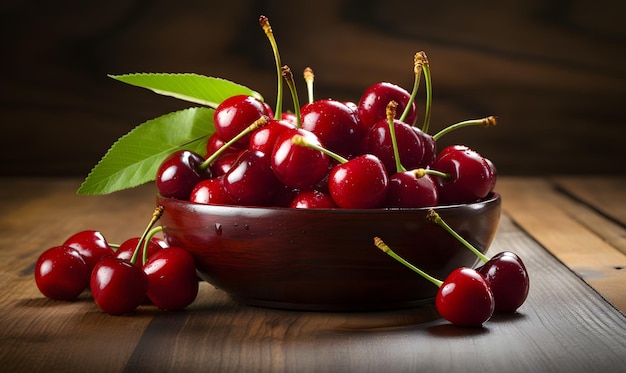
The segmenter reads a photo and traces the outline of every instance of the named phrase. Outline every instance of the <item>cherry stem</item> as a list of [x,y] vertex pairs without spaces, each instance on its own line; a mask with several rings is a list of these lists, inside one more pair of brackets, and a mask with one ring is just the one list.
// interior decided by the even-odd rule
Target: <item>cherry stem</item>
[[404,122],[407,116],[410,111],[412,105],[415,101],[417,94],[420,82],[422,71],[422,65],[423,61],[422,56],[423,52],[419,52],[414,55],[414,74],[415,78],[411,94],[409,99],[399,119]]
[[448,232],[453,236],[466,247],[474,253],[479,259],[485,263],[490,259],[483,254],[451,228],[439,215],[438,213],[431,209],[427,212],[427,218],[431,221],[437,224]]
[[422,69],[424,74],[426,91],[426,101],[424,117],[424,121],[422,127],[422,132],[428,133],[429,129],[431,115],[432,99],[432,80],[430,71],[429,64],[426,54],[422,51],[420,53],[422,61]]
[[148,249],[149,243],[152,238],[155,234],[163,231],[163,227],[162,226],[159,226],[152,228],[146,235],[143,245],[143,252],[142,263],[144,266],[147,261],[148,257]]
[[283,82],[281,72],[281,62],[277,44],[271,26],[267,17],[262,15],[259,19],[259,22],[269,41],[271,45],[274,56],[277,72],[278,81],[277,88],[277,95],[275,111],[274,115],[276,119],[280,119],[282,114],[282,106],[283,86]]
[[331,151],[323,147],[306,140],[303,135],[294,135],[292,138],[292,143],[299,146],[303,146],[311,148],[319,151],[324,153],[329,156],[341,163],[344,164],[349,160],[343,157],[338,154]]
[[440,177],[447,181],[451,178],[451,174],[431,169],[417,168],[419,169],[412,170],[412,171],[417,178],[420,178],[427,174]]
[[389,128],[395,160],[397,172],[402,172],[406,171],[406,170],[401,163],[399,153],[396,135],[395,130],[395,119],[396,111],[398,104],[397,102],[392,100],[388,104],[386,108],[386,117],[388,122]]
[[375,246],[408,268],[419,274],[426,279],[431,282],[438,287],[441,287],[444,282],[431,276],[425,272],[410,263],[396,253],[386,244],[379,237],[375,237],[374,242]]
[[130,262],[134,264],[136,262],[138,255],[140,249],[149,232],[159,219],[162,215],[166,207],[159,205],[155,209],[152,215],[151,219],[139,240],[131,258]]
[[306,67],[303,72],[305,83],[306,81],[308,96],[308,103],[313,103],[314,101],[314,89],[313,91],[314,75],[313,71],[310,67]]
[[290,68],[286,65],[281,68],[281,73],[287,84],[290,90],[294,106],[294,114],[296,117],[297,122],[296,127],[299,128],[301,127],[301,123],[300,106],[295,84],[294,78]]
[[497,123],[497,118],[494,116],[489,116],[484,118],[463,121],[449,126],[443,129],[434,135],[433,134],[433,139],[436,141],[446,134],[453,131],[463,127],[472,126],[476,125],[486,127],[484,128],[495,126]]
[[205,170],[213,162],[227,149],[233,144],[249,133],[257,129],[262,127],[268,123],[269,123],[269,117],[265,116],[262,116],[242,131],[229,141],[225,143],[205,160],[201,163],[199,167],[201,170]]

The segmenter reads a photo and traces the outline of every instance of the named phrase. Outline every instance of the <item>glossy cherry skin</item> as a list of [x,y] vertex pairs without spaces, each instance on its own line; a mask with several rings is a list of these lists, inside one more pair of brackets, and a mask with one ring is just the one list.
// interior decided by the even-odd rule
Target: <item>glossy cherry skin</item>
[[329,176],[328,185],[330,195],[338,206],[342,208],[360,209],[371,208],[377,208],[382,206],[387,195],[389,179],[384,165],[376,156],[369,154],[365,154],[354,158],[333,168]]
[[182,200],[188,200],[191,192],[197,183],[203,180],[208,179],[212,176],[208,167],[204,168],[201,166],[205,160],[200,154],[187,150],[178,150],[169,155],[161,164],[157,172],[156,178],[155,182],[158,190],[161,195],[165,197],[174,198]]
[[[130,261],[136,249],[138,242],[139,244],[140,237],[133,237],[123,242],[120,246],[115,252],[116,257]],[[148,243],[147,252],[147,256],[148,258],[153,255],[157,252],[163,250],[164,248],[157,238],[153,237]],[[143,250],[144,252],[143,243],[138,251],[137,258],[135,264],[140,267],[142,266]]]
[[[394,101],[398,103],[396,115],[396,119],[400,117],[410,99],[410,93],[403,88],[392,83],[386,82],[380,82],[368,87],[362,95],[358,105],[358,116],[363,126],[368,129],[381,119],[386,119],[386,109],[389,102]],[[404,121],[411,126],[415,123],[417,116],[417,112],[415,104],[413,103],[409,112]]]
[[77,233],[67,238],[63,244],[65,246],[73,247],[83,258],[91,271],[98,261],[104,257],[109,256],[113,256],[115,253],[106,240],[101,232],[94,230],[86,230]]
[[[209,157],[222,148],[227,142],[222,139],[215,131],[207,140],[206,149],[206,153],[205,158]],[[234,143],[236,144],[231,144],[228,148],[223,151],[223,154],[228,153],[237,153],[246,147],[238,143]]]
[[282,186],[272,171],[270,156],[262,152],[250,150],[246,150],[241,153],[239,158],[233,166],[224,176],[224,187],[234,204],[238,205],[253,206],[266,206],[271,203],[277,190]]
[[[363,152],[375,155],[383,162],[388,172],[393,173],[397,171],[396,163],[391,134],[388,121],[384,118],[375,123],[366,135],[363,144]],[[407,169],[412,169],[420,167],[424,153],[424,149],[421,140],[412,127],[402,121],[394,120],[394,128],[401,165]]]
[[317,136],[311,132],[303,129],[292,129],[282,133],[277,139],[271,155],[271,167],[278,180],[288,187],[304,189],[312,187],[327,175],[330,160],[328,155],[319,150],[304,146],[293,144],[292,139],[296,136],[303,136],[308,142],[324,148],[324,146]]
[[434,162],[437,156],[437,145],[432,135],[424,132],[420,129],[412,125],[412,128],[420,139],[424,153],[420,162],[419,163],[419,167],[424,168],[431,166]]
[[444,148],[433,164],[431,168],[444,173],[449,174],[449,178],[436,177],[439,187],[439,200],[440,204],[472,203],[485,198],[494,187],[496,177],[487,161],[478,153],[468,148],[453,150]]
[[[215,131],[221,139],[228,141],[232,139],[243,131],[257,120],[264,116],[268,116],[267,106],[259,100],[253,97],[244,95],[235,95],[224,100],[216,109],[214,113],[214,121]],[[248,147],[250,133],[237,141],[237,143],[244,147]]]
[[488,261],[477,269],[477,270],[487,281],[492,289],[495,301],[495,312],[504,313],[515,312],[526,300],[529,290],[529,278],[528,273],[524,264],[519,256],[511,252],[505,251],[495,255]]
[[328,99],[320,100],[304,105],[301,110],[302,123],[301,128],[310,131],[316,135],[327,149],[344,157],[351,157],[361,152],[360,145],[366,133],[365,129],[360,122],[354,110],[344,103],[339,101]]
[[195,300],[198,292],[198,280],[194,260],[189,252],[179,247],[171,247],[161,251],[150,257],[143,267],[144,272],[147,274],[149,284],[147,293],[148,297],[158,308],[166,310],[182,310]]
[[281,134],[290,129],[296,129],[295,125],[286,120],[270,120],[270,122],[261,128],[257,129],[251,134],[248,149],[259,151],[269,154],[271,154],[277,139]]
[[333,200],[331,196],[327,194],[320,191],[314,190],[305,190],[297,193],[292,201],[289,207],[294,208],[336,208],[338,207]]
[[144,300],[147,294],[148,288],[148,277],[141,267],[133,265],[129,261],[115,257],[106,257],[99,261],[92,271],[90,281],[90,287],[94,301],[102,311],[112,315],[120,315],[133,312]]
[[230,196],[226,191],[224,185],[224,180],[225,176],[219,176],[214,178],[202,181],[196,185],[190,196],[190,201],[194,203],[226,205],[233,204],[233,202]]
[[[211,177],[213,178],[224,175],[227,173],[239,157],[240,152],[228,152],[217,157],[209,166]],[[206,178],[200,182],[207,180]]]
[[450,273],[438,290],[435,301],[436,308],[442,317],[455,325],[469,327],[476,327],[480,326],[492,316],[494,311],[495,305],[494,296],[488,283],[483,276],[473,269],[463,267],[456,269]]
[[415,171],[404,171],[392,175],[389,179],[389,188],[384,205],[386,207],[416,208],[425,207],[435,207],[438,203],[438,188],[436,183],[430,175],[425,175],[420,177],[416,176]]
[[34,276],[37,287],[44,296],[54,300],[72,300],[78,297],[89,285],[90,269],[85,261],[78,251],[68,246],[56,246],[46,250],[39,256],[35,266]]

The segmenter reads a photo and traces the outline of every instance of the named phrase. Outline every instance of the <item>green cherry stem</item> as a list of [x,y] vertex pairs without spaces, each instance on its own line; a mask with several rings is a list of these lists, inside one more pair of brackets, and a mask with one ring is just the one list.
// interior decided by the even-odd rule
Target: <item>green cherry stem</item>
[[386,117],[388,122],[390,134],[392,142],[392,146],[394,154],[396,166],[397,173],[406,171],[406,170],[401,163],[398,147],[396,135],[395,130],[395,119],[396,111],[398,104],[397,102],[392,100],[388,104],[386,108]]
[[455,231],[440,217],[438,213],[431,209],[427,212],[427,218],[431,221],[435,223],[447,231],[466,247],[476,255],[482,262],[486,263],[489,259]]
[[296,88],[294,79],[290,68],[286,65],[281,68],[281,74],[285,80],[287,84],[291,94],[294,106],[294,114],[296,117],[297,122],[296,127],[301,129],[301,121],[300,106]]
[[488,116],[488,117],[463,121],[449,126],[443,129],[434,135],[433,134],[433,139],[436,141],[446,134],[453,131],[463,127],[472,126],[482,126],[486,128],[494,126],[497,124],[497,118],[494,116]]
[[378,237],[374,237],[374,245],[399,262],[420,275],[438,287],[442,287],[443,281],[437,279],[431,276],[425,272],[416,267],[407,261],[396,253],[386,244]]
[[429,64],[426,54],[422,51],[423,52],[419,52],[422,62],[421,66],[424,74],[426,91],[426,101],[424,117],[424,121],[422,127],[422,132],[428,133],[429,129],[431,115],[432,99],[432,82]]
[[281,72],[281,61],[276,40],[274,36],[273,31],[268,18],[262,15],[259,19],[259,22],[269,41],[271,45],[274,56],[276,67],[278,80],[277,85],[277,94],[275,112],[275,119],[280,119],[282,114],[283,83]]
[[131,263],[136,263],[139,251],[149,232],[156,223],[161,217],[166,207],[159,205],[155,209],[152,215],[151,219],[139,240],[136,247],[130,260]]
[[348,159],[343,157],[338,154],[331,151],[323,147],[306,140],[302,135],[294,135],[292,138],[292,143],[299,146],[303,146],[311,148],[319,151],[324,153],[330,157],[334,159],[340,163],[344,164],[349,161]]
[[227,149],[233,144],[246,135],[251,132],[266,125],[269,121],[269,117],[265,116],[262,116],[238,134],[233,138],[224,144],[204,161],[200,164],[199,168],[204,171],[213,162]]
[[307,88],[308,96],[308,103],[313,103],[314,101],[314,73],[311,67],[306,67],[303,73]]
[[430,169],[418,168],[411,171],[415,174],[416,178],[420,178],[427,174],[443,178],[446,181],[450,179],[451,175],[448,173],[446,173],[432,169]]
[[163,231],[163,227],[162,226],[158,226],[151,229],[150,230],[146,235],[143,245],[143,252],[142,263],[144,266],[147,261],[148,257],[148,248],[150,241],[155,234]]
[[414,55],[414,82],[411,94],[409,99],[399,119],[404,122],[408,114],[412,105],[415,101],[417,94],[420,82],[422,71],[422,65],[423,61],[421,55],[424,52],[419,52]]

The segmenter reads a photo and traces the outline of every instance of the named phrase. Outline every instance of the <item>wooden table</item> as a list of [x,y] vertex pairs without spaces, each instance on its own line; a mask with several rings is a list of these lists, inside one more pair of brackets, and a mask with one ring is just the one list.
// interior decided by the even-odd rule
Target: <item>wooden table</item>
[[37,257],[47,247],[61,243],[69,235],[83,229],[99,229],[113,243],[141,233],[154,206],[154,186],[148,185],[106,196],[78,196],[74,194],[80,179],[0,179],[0,360],[0,372],[64,372],[68,371],[137,372],[201,371],[230,372],[284,371],[289,372],[413,372],[417,371],[444,372],[618,372],[626,368],[626,356],[626,177],[556,177],[551,179],[502,177],[497,188],[503,196],[503,217],[489,254],[511,249],[523,258],[531,275],[531,290],[527,301],[515,315],[495,316],[480,329],[457,328],[436,317],[432,306],[415,309],[382,312],[348,313],[295,312],[251,307],[234,303],[226,294],[202,282],[198,298],[185,312],[163,312],[144,305],[133,315],[113,317],[101,312],[86,292],[76,302],[50,302],[37,291],[32,270]]

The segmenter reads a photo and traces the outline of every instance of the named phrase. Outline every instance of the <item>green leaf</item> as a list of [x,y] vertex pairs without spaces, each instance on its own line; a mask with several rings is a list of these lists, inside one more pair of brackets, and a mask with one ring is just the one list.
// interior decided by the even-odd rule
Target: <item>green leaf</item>
[[199,107],[173,112],[140,124],[128,133],[117,140],[95,167],[91,171],[78,190],[78,194],[92,195],[107,194],[117,191],[134,187],[154,180],[159,166],[164,159],[173,151],[183,148],[204,154],[207,140],[214,131],[213,115],[214,109]]
[[109,77],[128,84],[149,89],[158,94],[169,96],[214,108],[215,108],[224,100],[229,97],[240,94],[254,96],[263,101],[262,95],[242,85],[221,78],[209,77],[197,74],[191,73],[172,74],[168,73],[134,73],[136,74],[114,75],[108,75]]

